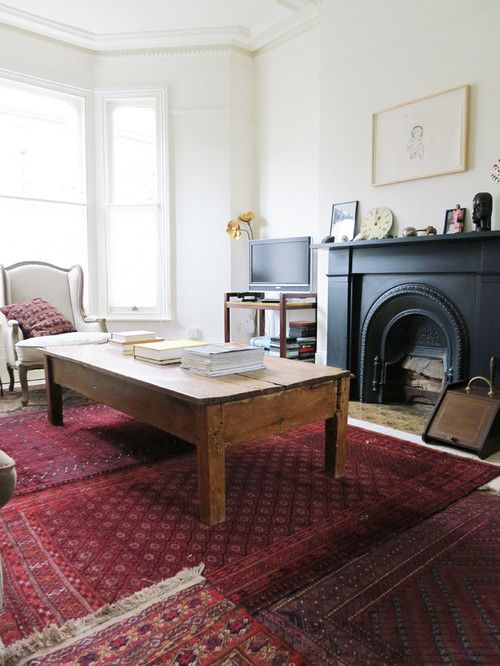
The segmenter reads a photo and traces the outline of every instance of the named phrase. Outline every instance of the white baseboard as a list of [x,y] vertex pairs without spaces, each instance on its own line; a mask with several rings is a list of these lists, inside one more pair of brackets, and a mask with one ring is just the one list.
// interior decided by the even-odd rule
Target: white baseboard
[[326,360],[326,350],[321,350],[316,352],[315,357],[315,363],[318,364],[323,365],[327,365]]

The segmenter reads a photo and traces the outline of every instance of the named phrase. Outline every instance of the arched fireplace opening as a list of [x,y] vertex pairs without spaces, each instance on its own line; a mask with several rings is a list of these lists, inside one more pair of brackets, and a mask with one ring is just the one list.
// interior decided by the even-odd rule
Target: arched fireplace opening
[[360,398],[362,402],[391,403],[422,402],[433,405],[446,382],[463,380],[467,361],[468,340],[466,329],[460,314],[451,301],[442,293],[429,285],[411,283],[400,285],[385,292],[373,303],[364,320],[361,333],[360,358]]

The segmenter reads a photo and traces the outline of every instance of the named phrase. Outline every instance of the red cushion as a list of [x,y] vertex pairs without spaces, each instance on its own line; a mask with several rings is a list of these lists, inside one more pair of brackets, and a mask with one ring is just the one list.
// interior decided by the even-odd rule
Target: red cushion
[[8,305],[0,307],[0,311],[5,315],[8,320],[16,320],[19,324],[25,338],[52,335],[63,333],[76,331],[75,327],[62,313],[49,303],[39,297],[32,300]]

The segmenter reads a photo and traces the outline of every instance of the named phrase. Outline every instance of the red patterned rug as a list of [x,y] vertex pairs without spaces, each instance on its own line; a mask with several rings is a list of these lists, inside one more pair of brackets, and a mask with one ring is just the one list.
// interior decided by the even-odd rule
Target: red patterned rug
[[[6,439],[3,419],[0,446],[8,450],[33,481],[24,485],[24,492],[1,510],[0,545],[4,566],[6,595],[0,619],[1,637],[7,644],[53,622],[59,626],[69,619],[83,617],[146,586],[175,575],[180,569],[205,562],[207,578],[234,602],[254,612],[269,605],[321,575],[346,562],[454,502],[498,475],[491,465],[444,454],[360,429],[351,429],[347,475],[334,481],[323,474],[323,426],[319,424],[227,450],[227,521],[212,528],[199,523],[194,454],[183,449],[174,456],[165,451],[166,436],[108,408],[91,405],[67,409],[65,427],[56,429],[44,424],[45,415],[29,415],[17,423],[19,448]],[[147,465],[137,452],[147,450],[148,440],[158,445]],[[42,474],[53,459],[58,475],[46,479]],[[94,454],[99,463],[89,472],[86,463]]]
[[0,447],[16,460],[18,479],[16,491],[17,496],[108,472],[169,458],[193,450],[191,446],[165,433],[100,404],[91,403],[75,406],[65,405],[64,413],[65,421],[64,428],[55,428],[49,424],[46,409],[38,408],[35,412],[9,414],[0,420]]
[[292,650],[281,640],[273,636],[243,609],[235,606],[193,571],[186,571],[169,580],[141,591],[76,622],[70,621],[60,628],[52,627],[46,631],[10,646],[4,655],[2,662],[5,666],[24,664],[40,666],[46,665],[105,664],[142,665],[163,663],[181,666],[241,666],[254,664],[265,666],[298,666],[305,662],[300,654]]
[[257,616],[268,628],[317,664],[349,664],[377,665],[381,664],[400,665],[474,664],[495,665],[499,663],[498,628],[500,624],[498,593],[500,586],[500,497],[490,494],[477,492],[341,567],[293,595],[281,600]]

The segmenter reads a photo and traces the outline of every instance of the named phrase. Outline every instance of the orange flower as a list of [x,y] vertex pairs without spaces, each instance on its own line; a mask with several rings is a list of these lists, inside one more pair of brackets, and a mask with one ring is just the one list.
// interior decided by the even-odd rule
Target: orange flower
[[239,220],[248,224],[249,223],[254,219],[254,213],[250,211],[248,211],[248,212],[240,214],[238,218]]
[[241,230],[239,222],[235,220],[230,220],[230,221],[227,226],[226,231],[231,237],[232,239],[237,240],[241,237]]

